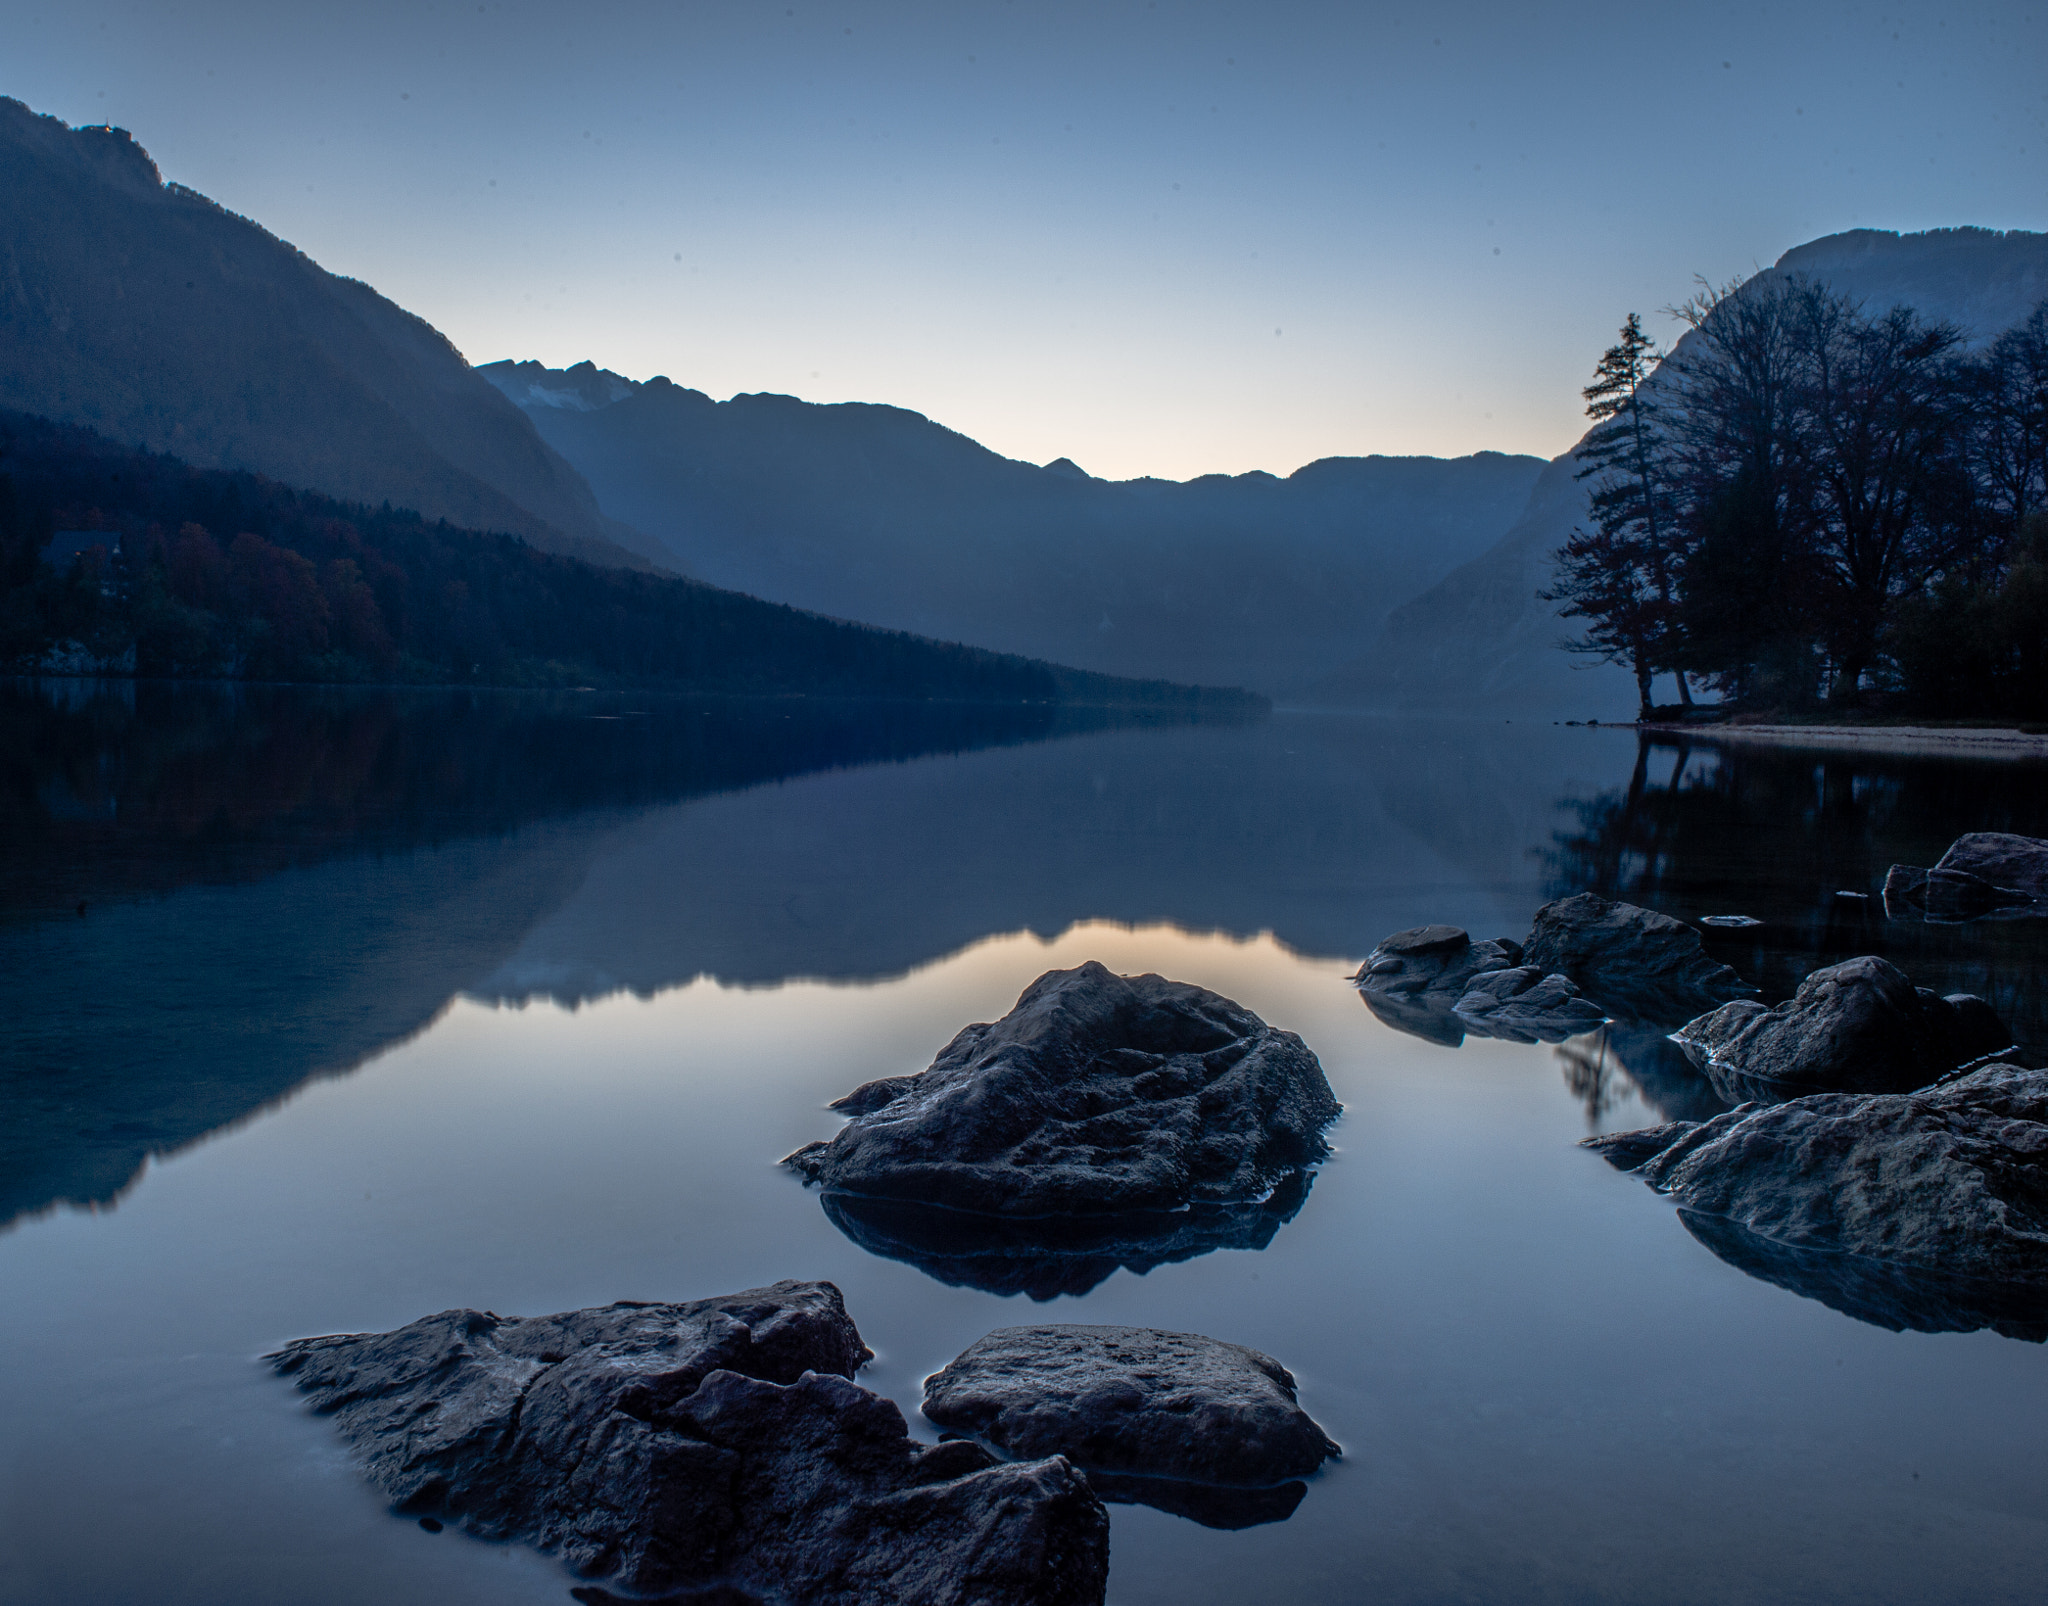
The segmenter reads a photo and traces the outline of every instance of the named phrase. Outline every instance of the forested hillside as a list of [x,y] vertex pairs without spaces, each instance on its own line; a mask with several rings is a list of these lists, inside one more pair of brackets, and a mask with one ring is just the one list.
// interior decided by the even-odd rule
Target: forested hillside
[[[1118,679],[832,619],[673,577],[603,568],[537,550],[511,536],[468,531],[406,511],[350,505],[249,474],[197,469],[173,457],[123,448],[90,431],[18,413],[0,413],[0,661],[12,669],[312,680],[653,686],[702,691],[993,700],[1049,700],[1239,708],[1257,703],[1241,694]],[[50,557],[58,531],[78,550]]]

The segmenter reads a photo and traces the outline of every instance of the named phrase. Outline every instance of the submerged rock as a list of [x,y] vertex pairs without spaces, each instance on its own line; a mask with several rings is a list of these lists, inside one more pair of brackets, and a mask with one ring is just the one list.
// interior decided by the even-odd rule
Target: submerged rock
[[1903,1092],[1924,1087],[1960,1066],[2013,1047],[2012,1035],[1985,1001],[1967,993],[1943,997],[1914,985],[1895,965],[1877,956],[1861,956],[1809,973],[1792,999],[1769,1009],[1753,1000],[1737,1000],[1686,1024],[1671,1036],[1728,1100],[1780,1099],[1814,1091]]
[[1447,925],[1430,925],[1397,932],[1379,943],[1352,979],[1368,1009],[1394,1029],[1454,1048],[1472,1027],[1455,1011],[1477,976],[1520,965],[1522,957],[1521,946],[1507,939],[1472,940],[1464,929]]
[[1606,1018],[1604,1012],[1562,975],[1546,975],[1534,965],[1486,972],[1476,976],[1454,1006],[1454,1012],[1474,1034],[1526,1043],[1557,1042],[1598,1028]]
[[1731,1000],[1754,994],[1758,990],[1706,952],[1697,930],[1657,912],[1584,892],[1544,905],[1537,913],[1522,962],[1567,977],[1614,1018],[1629,1021],[1676,1024]]
[[408,1513],[436,1512],[489,1539],[523,1539],[639,1594],[711,1589],[711,1597],[858,1606],[1100,1603],[1107,1569],[1107,1515],[1081,1475],[1063,1458],[1005,1463],[970,1443],[925,1447],[910,1438],[898,1408],[850,1380],[869,1354],[832,1284],[788,1282],[688,1305],[626,1303],[528,1320],[454,1309],[388,1333],[300,1339],[269,1359],[337,1423],[372,1478]]
[[1982,832],[1960,836],[1931,870],[1896,864],[1889,869],[1882,894],[1887,916],[1896,919],[1916,918],[1939,923],[1960,923],[1979,919],[2048,917],[2048,841],[2008,833]]
[[784,1162],[829,1191],[1008,1216],[1143,1212],[1263,1200],[1288,1176],[1327,1157],[1323,1131],[1341,1111],[1315,1056],[1295,1034],[1271,1028],[1247,1009],[1204,989],[1150,975],[1120,978],[1093,961],[1039,977],[1001,1021],[963,1028],[923,1073],[868,1083],[833,1104],[853,1118],[833,1139],[800,1148]]
[[942,1282],[1006,1296],[1021,1293],[1036,1301],[1085,1294],[1120,1269],[1142,1275],[1158,1265],[1182,1261],[1218,1250],[1261,1250],[1300,1209],[1308,1194],[1312,1174],[1298,1171],[1283,1180],[1267,1198],[1255,1202],[1193,1205],[1181,1210],[1019,1218],[841,1193],[825,1193],[821,1202],[830,1221],[866,1251],[910,1264]]
[[1924,1274],[1940,1286],[1996,1284],[2006,1293],[2007,1321],[2015,1310],[2048,1311],[2048,1073],[1994,1064],[1918,1092],[1899,1094],[1814,1094],[1769,1107],[1745,1106],[1702,1123],[1684,1122],[1583,1140],[1621,1169],[1633,1171],[1688,1211],[1732,1223],[1788,1267],[1812,1266],[1808,1251],[1858,1257],[1894,1268],[1909,1284]]
[[[1146,1328],[1060,1324],[1001,1329],[986,1336],[925,1382],[923,1413],[941,1427],[985,1441],[1008,1455],[1029,1458],[1062,1455],[1124,1498],[1178,1510],[1212,1526],[1244,1526],[1290,1514],[1301,1496],[1284,1486],[1311,1474],[1340,1450],[1296,1402],[1296,1382],[1283,1366],[1258,1351],[1210,1338]],[[1230,1500],[1228,1491],[1263,1490],[1261,1501]]]

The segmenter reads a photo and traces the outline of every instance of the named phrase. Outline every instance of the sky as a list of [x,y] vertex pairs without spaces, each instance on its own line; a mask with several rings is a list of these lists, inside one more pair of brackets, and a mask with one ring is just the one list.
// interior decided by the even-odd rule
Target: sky
[[1105,477],[1291,470],[1329,455],[1564,451],[1584,430],[1579,388],[1629,310],[1668,335],[1661,309],[1821,235],[1857,228],[2048,228],[2048,0],[2009,4],[1347,4],[1158,0],[835,0],[831,3],[292,0],[0,0],[0,92],[71,121],[128,127],[165,172],[430,320],[472,359],[590,360],[639,380],[659,373],[720,398],[748,390],[909,406],[1016,458],[1070,458]]

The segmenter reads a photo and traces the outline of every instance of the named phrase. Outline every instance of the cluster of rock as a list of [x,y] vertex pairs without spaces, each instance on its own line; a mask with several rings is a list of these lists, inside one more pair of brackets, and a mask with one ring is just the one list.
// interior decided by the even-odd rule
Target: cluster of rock
[[1911,1093],[1816,1093],[1770,1105],[1746,1105],[1705,1122],[1681,1122],[1585,1140],[1585,1144],[1677,1201],[1688,1227],[1712,1249],[1746,1270],[1881,1326],[1937,1331],[1986,1327],[2035,1341],[2048,1336],[2048,1073],[1995,1063]]
[[850,1381],[869,1355],[832,1284],[789,1282],[692,1304],[623,1304],[523,1321],[465,1309],[441,1313],[390,1333],[301,1339],[272,1358],[338,1425],[372,1477],[404,1511],[453,1520],[482,1537],[523,1540],[559,1555],[577,1570],[646,1594],[724,1584],[750,1598],[857,1605],[1015,1601],[1054,1606],[1101,1602],[1107,1573],[1107,1515],[1083,1476],[1060,1456],[1009,1464],[969,1442],[926,1447],[911,1439],[897,1406]]
[[[493,1539],[521,1539],[640,1595],[842,1606],[1093,1606],[1103,1601],[1109,1556],[1105,1499],[1146,1502],[1232,1528],[1291,1515],[1308,1475],[1339,1450],[1296,1403],[1293,1376],[1265,1354],[1205,1337],[1129,1327],[1042,1326],[992,1332],[927,1382],[923,1414],[957,1436],[930,1447],[912,1439],[898,1407],[851,1380],[870,1355],[831,1283],[788,1282],[688,1305],[626,1303],[529,1320],[455,1309],[386,1333],[300,1339],[270,1359],[334,1419],[371,1477],[403,1511]],[[586,1587],[586,1602],[617,1598]]]
[[[1127,1327],[1039,1326],[992,1333],[928,1382],[924,1414],[957,1436],[932,1448],[912,1439],[898,1407],[852,1381],[870,1356],[832,1284],[789,1282],[692,1304],[624,1304],[527,1320],[457,1309],[390,1332],[299,1340],[270,1359],[334,1419],[371,1476],[403,1510],[491,1538],[524,1540],[635,1593],[738,1606],[771,1601],[824,1606],[1078,1606],[1105,1598],[1108,1499],[1144,1502],[1222,1528],[1286,1518],[1335,1446],[1296,1403],[1294,1378],[1267,1355],[1206,1337]],[[1121,1264],[1136,1269],[1226,1246],[1260,1247],[1301,1205],[1339,1107],[1307,1046],[1218,994],[1150,975],[1124,979],[1093,963],[1040,977],[1000,1022],[963,1029],[924,1073],[864,1085],[835,1104],[852,1118],[834,1139],[802,1148],[786,1162],[823,1188],[826,1211],[854,1240],[959,1282],[1042,1298],[1086,1290]],[[588,1604],[618,1598],[589,1585],[574,1592]]]
[[1436,924],[1395,933],[1377,946],[1353,979],[1368,1007],[1390,1026],[1453,1047],[1469,1035],[1528,1042],[1560,1042],[1612,1020],[1671,1024],[1757,991],[1729,967],[1711,958],[1693,928],[1653,911],[1583,892],[1542,906],[1526,943],[1505,939],[1474,941],[1462,928]]
[[1918,919],[1938,923],[1959,923],[1983,919],[2048,918],[2048,840],[1995,832],[1977,832],[1958,837],[1932,869],[1893,864],[1887,874],[1882,896],[1886,913],[1892,919]]

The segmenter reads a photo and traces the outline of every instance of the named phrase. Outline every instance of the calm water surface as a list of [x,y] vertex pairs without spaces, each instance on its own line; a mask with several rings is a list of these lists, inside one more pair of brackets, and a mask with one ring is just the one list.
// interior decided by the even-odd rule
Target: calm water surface
[[[1136,727],[1041,712],[83,686],[0,686],[0,895],[0,1599],[10,1602],[565,1604],[572,1580],[549,1559],[395,1518],[260,1354],[300,1334],[388,1328],[454,1305],[527,1315],[621,1299],[688,1299],[795,1276],[834,1280],[878,1358],[864,1377],[916,1418],[920,1379],[992,1327],[1045,1318],[1186,1328],[1267,1349],[1298,1375],[1302,1403],[1346,1449],[1286,1522],[1222,1532],[1141,1507],[1113,1507],[1113,1602],[2036,1602],[2048,1541],[2048,1353],[1994,1333],[1892,1333],[1723,1264],[1643,1185],[1573,1146],[1584,1134],[1718,1109],[1709,1090],[1651,1040],[1434,1046],[1378,1023],[1343,979],[1383,934],[1432,919],[1518,936],[1545,898],[1589,886],[1679,914],[1751,913],[1765,926],[1716,950],[1781,997],[1812,964],[1877,950],[1928,982],[1992,996],[2032,1052],[2048,1048],[2037,931],[1889,926],[1867,900],[1893,859],[1926,864],[1962,829],[2048,830],[2048,775],[2020,766],[1640,746],[1632,732],[1289,715],[1246,726]],[[1263,1251],[1218,1251],[1042,1303],[953,1284],[855,1246],[775,1160],[837,1125],[823,1103],[865,1079],[919,1069],[964,1022],[996,1018],[1041,971],[1092,959],[1214,987],[1309,1041],[1345,1106],[1335,1157]]]

